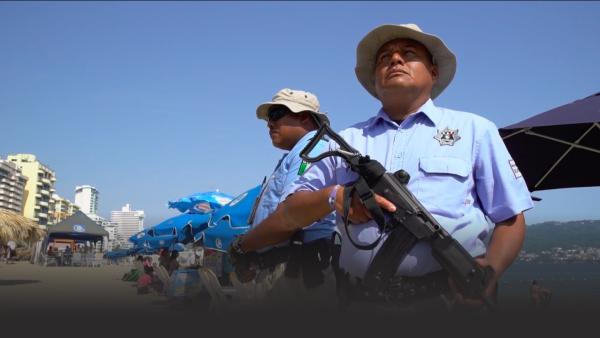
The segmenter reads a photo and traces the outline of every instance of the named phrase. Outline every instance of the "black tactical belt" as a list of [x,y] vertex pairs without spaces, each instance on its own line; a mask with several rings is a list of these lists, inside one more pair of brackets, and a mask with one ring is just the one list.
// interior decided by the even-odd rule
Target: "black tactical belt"
[[348,297],[347,301],[390,302],[404,304],[423,299],[436,297],[449,291],[448,278],[448,274],[442,270],[417,277],[406,277],[402,276],[394,277],[389,284],[388,288],[381,292],[377,293],[365,287],[361,279],[350,277],[347,273],[345,285],[342,290],[343,296]]
[[255,263],[260,269],[272,269],[279,264],[283,263],[287,263],[285,269],[285,276],[291,278],[298,278],[301,276],[307,288],[311,288],[321,285],[324,281],[324,277],[323,270],[327,269],[331,264],[332,257],[337,255],[336,247],[330,239],[324,238],[307,243],[303,243],[300,241],[291,241],[291,245],[284,247],[276,247],[262,253],[259,253],[254,257]]
[[291,248],[288,246],[284,247],[276,247],[264,252],[259,253],[255,256],[256,260],[256,263],[260,269],[269,269],[274,267],[279,264],[284,263],[289,261]]

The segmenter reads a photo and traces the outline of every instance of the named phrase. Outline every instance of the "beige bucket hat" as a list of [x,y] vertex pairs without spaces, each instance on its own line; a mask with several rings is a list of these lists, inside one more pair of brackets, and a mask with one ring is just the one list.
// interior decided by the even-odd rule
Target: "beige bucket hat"
[[329,124],[329,120],[325,112],[319,111],[320,107],[320,104],[316,95],[306,91],[284,88],[276,93],[271,102],[266,102],[258,106],[256,110],[256,114],[257,118],[268,121],[268,113],[270,108],[274,105],[282,105],[286,107],[294,113],[300,113],[306,111],[310,112],[318,121],[321,126],[324,123]]
[[425,46],[433,57],[434,63],[438,65],[439,78],[432,88],[431,99],[435,98],[451,83],[456,71],[456,57],[444,43],[441,39],[434,35],[425,33],[415,24],[402,24],[398,25],[386,24],[378,27],[371,31],[360,41],[357,47],[357,55],[355,72],[359,81],[370,94],[377,98],[375,87],[375,74],[374,74],[377,52],[384,44],[392,40],[403,38],[411,39],[419,42]]

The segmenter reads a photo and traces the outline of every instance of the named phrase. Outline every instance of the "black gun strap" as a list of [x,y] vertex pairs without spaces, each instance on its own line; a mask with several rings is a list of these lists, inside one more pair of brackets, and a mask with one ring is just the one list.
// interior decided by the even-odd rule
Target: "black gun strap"
[[362,177],[356,181],[354,185],[357,192],[361,200],[370,213],[374,221],[378,224],[380,231],[384,231],[386,224],[385,217],[381,209],[375,200],[375,196],[373,192],[365,180]]
[[[371,250],[375,248],[381,240],[383,236],[383,231],[381,231],[381,236],[377,240],[370,244],[366,245],[361,245],[355,242],[352,238],[350,234],[348,226],[349,222],[348,218],[353,194],[357,187],[358,181],[361,181],[366,185],[365,180],[361,178],[353,184],[345,187],[343,197],[343,215],[342,217],[344,222],[345,230],[349,240],[354,246],[360,250]],[[373,195],[371,191],[372,202],[375,203]],[[376,204],[374,205],[379,208]],[[382,211],[379,209],[380,213]]]

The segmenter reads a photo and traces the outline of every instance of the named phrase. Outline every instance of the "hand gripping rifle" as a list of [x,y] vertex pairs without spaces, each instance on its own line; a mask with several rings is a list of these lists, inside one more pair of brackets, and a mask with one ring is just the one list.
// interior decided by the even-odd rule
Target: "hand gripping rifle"
[[[344,212],[347,216],[353,190],[357,193],[379,227],[381,234],[378,240],[368,245],[360,245],[354,242],[348,232],[348,237],[353,245],[362,250],[370,250],[376,247],[385,233],[389,234],[367,270],[364,280],[364,285],[377,294],[384,295],[401,262],[418,241],[425,241],[431,244],[433,256],[448,274],[466,298],[481,299],[489,309],[493,308],[493,303],[484,293],[494,274],[492,267],[482,267],[475,260],[435,219],[406,187],[409,180],[409,174],[403,170],[389,174],[379,162],[361,154],[347,143],[325,123],[311,141],[301,152],[301,158],[312,163],[331,156],[339,156],[347,162],[352,170],[358,174],[359,178],[350,189],[345,189],[344,204]],[[322,153],[315,157],[309,157],[310,152],[325,135],[338,143],[339,149]],[[396,206],[396,211],[392,213],[382,211],[375,201],[374,193],[381,195]]]

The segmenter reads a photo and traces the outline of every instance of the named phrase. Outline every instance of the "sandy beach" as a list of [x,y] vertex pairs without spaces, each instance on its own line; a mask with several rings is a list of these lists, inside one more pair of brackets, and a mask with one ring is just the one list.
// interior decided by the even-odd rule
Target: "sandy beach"
[[0,263],[0,298],[2,302],[2,310],[26,310],[34,308],[39,310],[66,309],[74,310],[86,308],[127,310],[128,309],[144,309],[150,311],[159,311],[164,309],[167,303],[165,296],[155,294],[137,295],[135,283],[121,281],[122,275],[132,268],[128,265],[110,265],[99,267],[47,267],[31,264],[27,262],[18,262],[14,264]]
[[[436,329],[422,324],[432,318],[428,316],[406,314],[398,318],[380,314],[350,313],[332,311],[305,313],[286,311],[278,313],[253,311],[241,313],[227,313],[220,315],[207,311],[207,299],[196,299],[192,302],[184,303],[170,301],[165,295],[153,294],[138,295],[134,283],[121,281],[123,274],[132,268],[128,265],[108,265],[100,267],[45,267],[23,262],[12,264],[0,263],[0,327],[26,332],[81,328],[87,330],[93,327],[95,332],[111,333],[128,331],[138,335],[141,331],[167,335],[186,331],[192,333],[211,331],[220,333],[229,332],[252,332],[271,333],[287,331],[298,324],[297,320],[310,322],[315,325],[294,328],[295,332],[313,332],[310,327],[337,333],[341,331],[369,333],[368,327],[375,326],[395,333],[399,319],[405,329],[421,331],[425,327]],[[484,328],[502,318],[519,322],[523,325],[550,330],[547,324],[550,318],[560,318],[560,323],[565,323],[565,311],[534,313],[505,311],[494,315],[477,316],[479,324]],[[473,325],[472,317],[446,314],[436,318],[437,322],[459,323]],[[593,312],[581,309],[566,316],[579,324],[592,322],[583,319],[591,316]],[[262,326],[267,323],[269,330]]]

